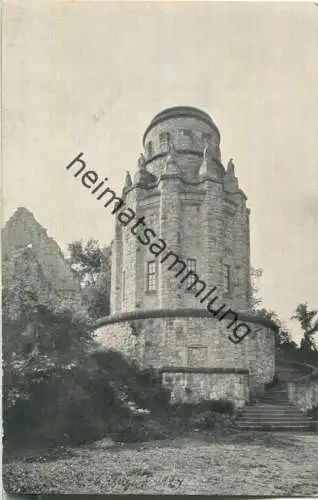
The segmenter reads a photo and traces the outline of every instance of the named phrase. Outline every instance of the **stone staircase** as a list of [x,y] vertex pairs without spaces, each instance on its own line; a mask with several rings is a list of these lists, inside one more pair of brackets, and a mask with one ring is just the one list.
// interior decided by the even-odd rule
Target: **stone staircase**
[[287,385],[285,382],[281,382],[265,392],[262,397],[255,402],[244,407],[240,415],[237,420],[238,429],[245,430],[280,431],[309,431],[311,428],[311,419],[304,414],[299,408],[288,401]]

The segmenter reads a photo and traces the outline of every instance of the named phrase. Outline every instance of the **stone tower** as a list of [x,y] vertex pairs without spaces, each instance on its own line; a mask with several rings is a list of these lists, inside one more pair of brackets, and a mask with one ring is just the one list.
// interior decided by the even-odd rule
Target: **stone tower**
[[[274,374],[274,344],[272,324],[248,313],[250,298],[250,255],[249,210],[246,206],[246,196],[239,186],[232,159],[225,168],[221,159],[219,130],[209,115],[198,109],[190,107],[174,107],[157,114],[147,128],[143,137],[143,148],[133,180],[127,171],[122,196],[125,204],[141,222],[131,231],[115,218],[115,237],[112,245],[111,316],[98,321],[97,335],[104,346],[116,348],[136,358],[143,365],[158,368],[163,374],[163,381],[172,388],[172,400],[189,400],[226,397],[232,400],[239,406],[249,399],[250,393],[260,392]],[[229,341],[228,322],[219,320],[229,309],[228,320],[236,315],[243,319],[253,332],[241,342],[236,344]],[[158,252],[160,244],[164,251]]]

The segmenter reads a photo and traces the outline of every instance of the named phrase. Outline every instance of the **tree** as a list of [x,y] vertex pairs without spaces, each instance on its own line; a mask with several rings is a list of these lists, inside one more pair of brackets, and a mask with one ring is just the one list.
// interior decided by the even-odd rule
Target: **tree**
[[90,317],[94,319],[109,314],[110,292],[110,247],[101,248],[96,240],[91,239],[85,244],[81,241],[75,241],[68,246],[70,254],[69,262],[73,270],[78,277],[80,281],[84,299],[87,305]]
[[261,308],[256,311],[258,315],[271,320],[275,322],[278,327],[278,331],[275,334],[275,344],[278,346],[284,346],[288,345],[290,347],[296,347],[296,343],[292,339],[291,334],[286,325],[278,316],[273,310],[268,310],[265,308]]
[[305,351],[314,352],[318,352],[317,346],[313,337],[318,331],[318,317],[316,317],[318,310],[308,310],[308,303],[300,303],[296,308],[295,312],[291,318],[292,319],[296,319],[300,324],[303,331],[303,337],[301,340],[300,348]]
[[253,312],[258,315],[271,320],[275,322],[278,327],[278,330],[275,335],[275,344],[278,346],[283,346],[296,347],[296,343],[292,340],[292,336],[285,323],[280,319],[275,311],[266,309],[265,307],[260,307],[263,301],[258,295],[259,293],[259,285],[258,280],[262,277],[263,273],[262,269],[258,268],[251,267],[250,280],[251,278],[251,300],[250,305]]
[[103,251],[99,246],[97,240],[91,239],[85,244],[81,241],[76,241],[68,245],[68,247],[70,254],[69,262],[73,270],[79,279],[82,287],[88,284],[95,285],[97,277],[99,276],[105,257]]

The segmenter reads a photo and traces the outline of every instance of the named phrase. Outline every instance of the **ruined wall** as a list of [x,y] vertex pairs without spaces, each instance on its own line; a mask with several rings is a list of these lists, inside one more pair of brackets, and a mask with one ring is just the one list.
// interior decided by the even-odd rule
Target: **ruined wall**
[[32,213],[24,208],[19,208],[7,222],[2,232],[3,250],[2,268],[3,272],[3,284],[10,296],[12,303],[10,307],[12,314],[16,315],[19,299],[17,295],[20,289],[24,293],[28,290],[40,303],[52,306],[57,309],[68,308],[77,312],[84,311],[79,282],[74,275],[56,242],[48,236],[46,231],[35,219]]

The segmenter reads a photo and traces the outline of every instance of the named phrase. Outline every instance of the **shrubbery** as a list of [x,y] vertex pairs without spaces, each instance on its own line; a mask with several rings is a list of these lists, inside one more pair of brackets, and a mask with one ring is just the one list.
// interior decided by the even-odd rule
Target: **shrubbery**
[[318,406],[313,407],[311,410],[310,410],[307,412],[308,416],[312,418],[312,420],[317,421],[318,421]]
[[4,391],[3,395],[4,431],[4,444],[7,451],[13,448],[26,448],[31,445],[52,446],[70,444],[80,444],[101,438],[106,434],[119,433],[124,429],[138,426],[131,419],[136,420],[128,406],[129,402],[151,409],[167,404],[170,398],[168,391],[163,388],[157,374],[151,370],[140,370],[135,364],[128,362],[118,351],[96,352],[89,328],[82,319],[75,318],[68,312],[54,312],[43,306],[34,306],[17,319],[4,318],[3,326],[4,346]]
[[217,430],[222,432],[235,426],[235,416],[232,403],[227,401],[204,401],[198,404],[178,404],[170,405],[163,409],[151,412],[151,415],[133,415],[121,427],[117,426],[117,430],[111,433],[112,438],[117,441],[125,442],[146,441],[160,439],[171,438],[196,431],[212,430]]
[[195,429],[199,430],[210,429],[221,426],[227,426],[234,422],[234,406],[232,402],[224,400],[209,400],[207,401],[202,401],[197,404],[193,404],[185,403],[172,405],[169,413],[171,418],[176,420],[179,426],[185,430],[191,430]]
[[[4,347],[4,451],[41,447],[53,448],[59,445],[79,445],[99,439],[107,435],[118,441],[141,441],[161,439],[195,429],[208,429],[232,424],[233,404],[227,401],[209,401],[194,405],[189,404],[169,405],[170,393],[162,384],[160,375],[153,369],[142,370],[116,351],[97,351],[89,329],[83,319],[74,318],[70,312],[54,312],[43,306],[35,306],[28,309],[20,318],[11,320],[6,317],[3,325]],[[148,414],[141,414],[130,407],[149,409]]]
[[157,382],[153,385],[153,378],[130,364],[118,353],[109,351],[97,356],[92,355],[82,359],[82,364],[68,369],[51,370],[41,374],[40,379],[26,380],[24,385],[21,380],[11,390],[15,390],[20,395],[13,404],[5,405],[5,441],[8,446],[21,445],[27,446],[31,441],[54,446],[58,444],[83,444],[100,438],[107,434],[119,440],[127,430],[133,440],[142,440],[144,433],[146,438],[150,424],[143,422],[139,416],[133,414],[127,404],[130,400],[138,406],[141,399],[144,407],[152,407],[169,401],[169,395]]

